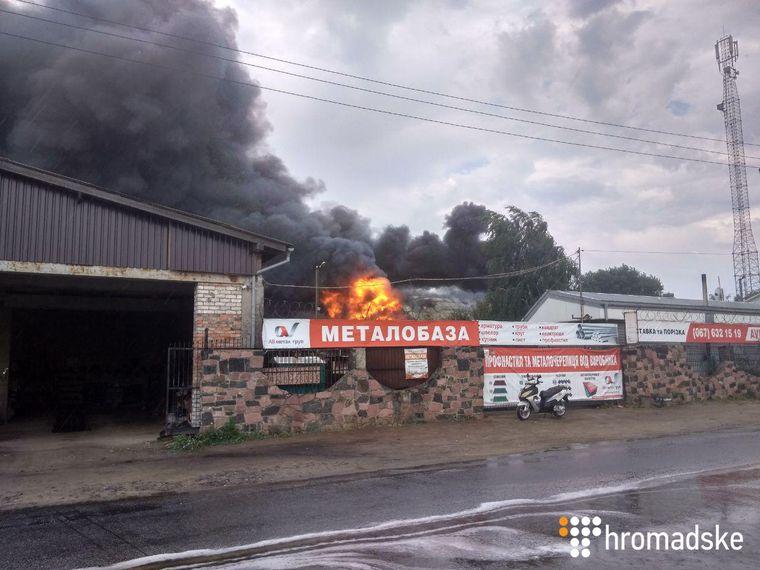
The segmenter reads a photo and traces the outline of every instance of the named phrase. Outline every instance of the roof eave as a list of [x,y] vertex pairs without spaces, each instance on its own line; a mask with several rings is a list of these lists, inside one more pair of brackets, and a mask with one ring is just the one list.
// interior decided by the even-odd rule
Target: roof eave
[[557,291],[550,290],[546,290],[539,298],[531,307],[528,311],[523,318],[523,321],[527,321],[533,316],[540,306],[545,300],[548,296]]
[[[601,307],[605,306],[609,307],[655,310],[666,311],[671,310],[675,310],[687,312],[703,311],[707,310],[713,312],[735,314],[760,315],[760,305],[755,309],[743,309],[748,303],[738,303],[736,307],[725,307],[714,305],[683,305],[679,304],[665,305],[654,303],[627,303],[623,301],[615,300],[602,300],[589,298],[584,295],[584,305]],[[545,295],[550,294],[555,298],[568,301],[578,301],[578,296],[566,291],[553,290],[545,292],[530,312],[535,312],[536,305],[543,300]]]

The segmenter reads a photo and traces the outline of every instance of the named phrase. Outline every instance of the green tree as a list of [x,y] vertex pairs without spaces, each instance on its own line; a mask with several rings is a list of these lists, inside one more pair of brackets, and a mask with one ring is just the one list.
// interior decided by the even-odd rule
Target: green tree
[[660,279],[653,275],[646,274],[626,264],[622,265],[585,273],[582,282],[584,291],[608,293],[631,294],[654,296],[660,296],[663,292],[663,285]]
[[547,224],[537,212],[525,212],[510,205],[507,215],[489,212],[486,239],[483,245],[488,273],[501,273],[529,269],[557,261],[542,269],[517,276],[489,280],[489,288],[483,301],[477,305],[473,315],[478,319],[519,320],[545,291],[551,289],[569,289],[576,265],[566,255],[563,248],[557,245],[548,230]]

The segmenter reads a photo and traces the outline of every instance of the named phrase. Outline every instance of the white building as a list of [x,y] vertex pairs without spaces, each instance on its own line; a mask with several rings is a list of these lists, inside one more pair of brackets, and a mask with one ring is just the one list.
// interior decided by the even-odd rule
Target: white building
[[[706,322],[706,314],[711,314],[714,322],[739,323],[760,323],[760,304],[744,302],[716,301],[709,300],[707,304],[702,300],[636,295],[584,292],[582,296],[584,322],[607,322],[624,323],[624,312],[637,311],[639,320],[689,321]],[[528,312],[522,320],[531,322],[579,322],[581,313],[581,297],[579,292],[550,290],[544,293]]]

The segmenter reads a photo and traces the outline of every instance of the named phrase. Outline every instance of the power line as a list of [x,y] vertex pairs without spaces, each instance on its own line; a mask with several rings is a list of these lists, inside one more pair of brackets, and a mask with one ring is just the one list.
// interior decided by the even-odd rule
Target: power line
[[[532,273],[563,262],[565,258],[560,258],[550,262],[537,266],[520,270],[477,276],[453,277],[418,277],[389,281],[389,285],[396,285],[417,282],[453,282],[496,279],[514,277]],[[342,290],[355,288],[374,287],[372,284],[356,284],[354,285],[319,286],[319,290]],[[307,289],[315,289],[316,285],[304,285],[273,283],[266,281],[263,282],[267,285],[286,288]]]
[[613,250],[591,249],[581,249],[582,252],[597,253],[637,254],[673,255],[694,255],[717,256],[730,256],[734,254],[725,252],[712,252],[690,251],[657,251],[635,250]]
[[[652,144],[678,149],[695,151],[728,156],[728,152],[640,138],[560,125],[483,111],[475,109],[446,104],[357,86],[261,65],[171,45],[125,35],[67,23],[4,9],[0,7],[0,13],[5,13],[33,20],[106,36],[131,41],[199,56],[237,64],[286,75],[320,83],[386,97],[484,116],[512,121],[527,124],[552,128],[585,134],[607,137],[622,140]],[[760,157],[746,156],[746,158],[760,161]]]
[[[468,130],[497,134],[531,140],[556,143],[571,146],[604,150],[643,156],[725,166],[725,162],[643,151],[639,151],[617,147],[598,145],[530,135],[460,123],[361,105],[266,86],[262,84],[219,77],[188,69],[114,55],[27,36],[0,31],[1,35],[33,42],[49,46],[57,47],[121,61],[154,67],[161,69],[185,73],[212,80],[250,87],[293,96],[305,99],[327,103],[343,107],[373,112],[386,115],[413,119],[433,124],[451,126]],[[750,167],[758,167],[754,165],[746,165]]]
[[[50,6],[27,0],[16,0],[17,2],[67,14],[85,18],[98,22],[129,28],[208,46],[295,66],[390,87],[472,103],[499,108],[561,119],[626,129],[670,136],[675,136],[714,142],[726,143],[725,139],[693,135],[685,133],[640,127],[618,123],[595,120],[569,115],[540,111],[527,108],[505,105],[483,100],[440,92],[377,79],[360,75],[348,73],[255,52],[232,47],[227,45],[166,32],[152,28],[138,26],[99,17],[58,7]],[[750,146],[760,146],[760,144],[744,143]]]

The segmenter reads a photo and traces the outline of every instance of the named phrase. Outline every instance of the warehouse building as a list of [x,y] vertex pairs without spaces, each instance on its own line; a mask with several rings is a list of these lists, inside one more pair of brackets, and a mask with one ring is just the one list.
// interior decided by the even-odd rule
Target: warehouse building
[[52,417],[60,430],[77,429],[80,414],[110,414],[126,418],[153,417],[162,422],[166,403],[167,349],[170,345],[197,342],[237,342],[248,345],[261,313],[257,309],[263,297],[254,277],[263,268],[288,259],[293,248],[287,243],[181,211],[146,202],[0,158],[0,378],[0,424],[19,417]]
[[541,296],[526,314],[523,320],[533,322],[570,322],[579,320],[580,307],[583,306],[584,321],[603,322],[623,322],[625,312],[638,311],[645,314],[647,318],[655,320],[683,320],[704,322],[707,314],[713,315],[715,322],[735,322],[756,323],[760,322],[760,304],[745,302],[693,299],[609,293],[587,292],[550,290]]
[[625,342],[625,313],[636,312],[639,319],[688,322],[745,323],[760,323],[760,304],[756,303],[694,299],[591,292],[585,292],[581,295],[578,291],[549,290],[542,295],[526,314],[522,320],[530,322],[578,322],[582,311],[584,322],[601,322],[618,324],[621,344]]

